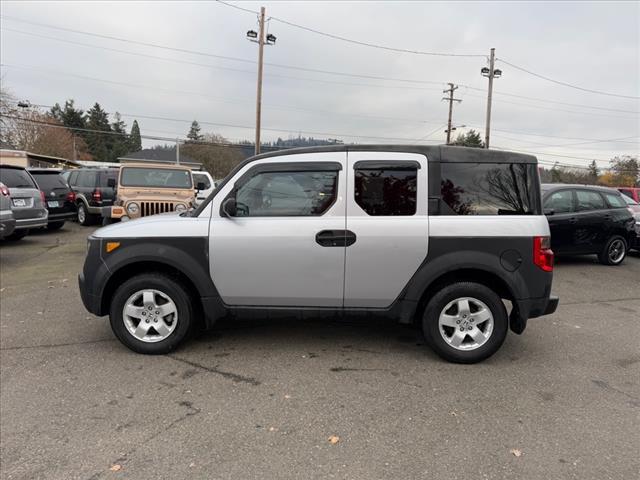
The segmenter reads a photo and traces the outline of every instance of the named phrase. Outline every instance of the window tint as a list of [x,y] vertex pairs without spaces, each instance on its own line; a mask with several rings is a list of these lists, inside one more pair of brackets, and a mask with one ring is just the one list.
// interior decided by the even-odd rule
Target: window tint
[[205,190],[211,188],[211,184],[208,177],[206,175],[199,173],[195,173],[194,171],[193,175],[194,181],[195,184],[200,183],[204,183],[205,185]]
[[4,184],[9,188],[37,188],[30,175],[26,171],[21,169],[7,168],[0,168],[0,181]]
[[417,176],[417,168],[365,168],[355,169],[355,185],[354,194],[356,203],[369,215],[373,216],[412,215],[416,214]]
[[337,188],[338,171],[302,171],[300,172],[267,172],[257,173],[236,190],[237,216],[308,216],[323,215],[335,201]]
[[88,171],[87,170],[79,172],[78,182],[78,186],[82,187],[95,188],[97,181],[97,171]]
[[36,181],[40,189],[49,192],[53,190],[68,190],[68,186],[61,175],[57,173],[34,173],[32,174]]
[[77,185],[77,181],[79,172],[75,171],[73,172],[71,172],[69,176],[68,181],[71,186],[73,186]]
[[163,188],[192,188],[192,178],[189,170],[175,169],[132,167],[123,167],[121,170],[120,185],[125,186]]
[[536,166],[532,164],[484,163],[441,163],[441,215],[513,215],[538,214],[539,191]]
[[108,179],[112,179],[116,180],[116,185],[119,171],[116,169],[109,169],[111,170],[106,170],[100,173],[100,187],[108,187]]
[[545,201],[544,206],[545,210],[552,210],[556,213],[565,213],[573,211],[573,194],[571,190],[563,190],[554,193],[549,196]]
[[626,203],[623,199],[621,195],[610,193],[604,193],[605,196],[609,205],[614,208],[621,208],[626,207]]
[[605,209],[605,203],[603,198],[598,192],[585,190],[576,190],[577,202],[577,211],[583,211],[592,210]]

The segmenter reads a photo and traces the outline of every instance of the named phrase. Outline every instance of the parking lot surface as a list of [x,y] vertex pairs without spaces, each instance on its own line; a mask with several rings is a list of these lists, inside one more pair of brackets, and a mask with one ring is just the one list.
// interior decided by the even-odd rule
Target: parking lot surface
[[424,346],[420,331],[388,322],[359,320],[335,322],[284,320],[225,322],[211,332],[199,334],[170,356],[135,355],[114,339],[106,318],[95,318],[83,309],[76,284],[91,229],[68,223],[61,232],[32,234],[21,241],[0,245],[0,476],[4,479],[216,478],[223,479],[313,478],[548,479],[638,479],[640,460],[640,255],[631,255],[620,268],[600,266],[595,257],[565,259],[556,265],[553,292],[561,297],[556,314],[532,320],[523,336],[509,334],[503,348],[485,363],[465,366],[445,363]]

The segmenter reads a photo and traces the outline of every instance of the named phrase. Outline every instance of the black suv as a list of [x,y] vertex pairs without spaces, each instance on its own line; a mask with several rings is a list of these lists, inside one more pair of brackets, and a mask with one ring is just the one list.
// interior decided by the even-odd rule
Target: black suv
[[106,168],[83,168],[72,171],[68,177],[68,182],[76,196],[77,214],[79,223],[86,226],[97,222],[101,218],[102,207],[113,205],[115,199],[116,189],[109,186],[109,179],[113,179],[117,183],[119,168],[108,167]]
[[65,221],[75,219],[77,210],[75,203],[75,195],[61,174],[61,170],[46,168],[34,168],[28,170],[36,181],[40,190],[43,194],[45,205],[48,211],[48,223],[47,228],[51,230],[55,230],[59,229],[64,225]]
[[556,255],[597,254],[600,262],[606,265],[618,265],[622,263],[634,239],[634,217],[620,193],[614,189],[603,187],[580,185],[552,184],[542,184],[544,212],[548,219],[551,233],[551,246]]

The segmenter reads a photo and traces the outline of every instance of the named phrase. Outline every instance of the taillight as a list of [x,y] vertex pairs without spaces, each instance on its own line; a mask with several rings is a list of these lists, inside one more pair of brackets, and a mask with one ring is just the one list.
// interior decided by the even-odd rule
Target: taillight
[[554,254],[550,247],[550,237],[544,236],[546,237],[533,237],[533,260],[535,264],[544,271],[549,272],[553,271],[554,259]]
[[0,191],[2,195],[6,196],[10,196],[10,193],[8,188],[4,185],[0,185]]
[[45,194],[41,189],[40,191],[40,196],[43,203],[44,204],[46,204],[46,199]]
[[94,201],[98,201],[98,202],[102,200],[102,195],[100,190],[94,190],[92,197]]
[[71,191],[69,191],[66,196],[66,200],[69,202],[75,202],[76,198],[76,196],[75,192]]

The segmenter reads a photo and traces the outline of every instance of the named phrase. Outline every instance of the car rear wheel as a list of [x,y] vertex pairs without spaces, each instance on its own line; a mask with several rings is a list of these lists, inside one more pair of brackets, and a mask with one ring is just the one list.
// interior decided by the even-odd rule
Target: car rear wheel
[[601,252],[598,257],[601,264],[615,266],[620,265],[623,261],[628,251],[628,246],[626,240],[622,237],[617,235],[610,238]]
[[52,222],[47,225],[48,230],[58,230],[63,227],[63,226],[65,223],[65,221],[60,221],[58,222]]
[[189,333],[193,317],[191,298],[183,286],[168,276],[157,273],[137,275],[123,283],[116,291],[111,302],[110,321],[112,329],[117,338],[126,346],[137,353],[150,354],[163,354],[172,351]]
[[95,221],[95,216],[89,213],[87,206],[81,201],[78,205],[78,214],[77,212],[78,221],[81,225],[86,226],[92,225]]
[[436,353],[446,360],[457,363],[477,363],[493,355],[503,343],[508,329],[508,320],[505,307],[500,297],[493,291],[484,285],[468,282],[460,282],[445,287],[433,296],[425,310],[422,321],[423,331],[427,342]]

